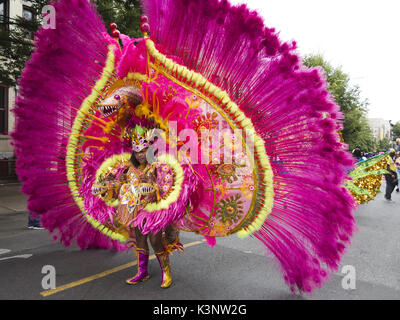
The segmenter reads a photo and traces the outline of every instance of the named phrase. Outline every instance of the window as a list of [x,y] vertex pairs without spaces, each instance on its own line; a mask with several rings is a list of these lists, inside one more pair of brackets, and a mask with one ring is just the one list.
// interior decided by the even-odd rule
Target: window
[[8,31],[9,15],[9,1],[7,0],[0,0],[0,32],[3,31]]
[[8,128],[8,87],[0,84],[0,134],[7,134]]
[[[35,18],[32,8],[25,6],[23,6],[23,18],[28,21],[33,21]],[[25,36],[30,39],[33,39],[34,37],[33,32],[27,31],[25,31]]]
[[31,9],[27,7],[24,7],[23,10],[23,18],[30,21],[33,20],[33,13]]

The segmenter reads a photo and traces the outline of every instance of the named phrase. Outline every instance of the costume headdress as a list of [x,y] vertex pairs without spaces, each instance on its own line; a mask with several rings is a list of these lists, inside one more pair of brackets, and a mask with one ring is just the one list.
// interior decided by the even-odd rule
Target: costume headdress
[[146,148],[150,146],[154,137],[154,128],[149,128],[143,127],[139,125],[137,125],[132,129],[126,129],[124,134],[124,138],[130,141],[131,141],[132,149],[135,152],[139,152]]
[[[243,6],[231,6],[228,1],[208,0],[142,0],[147,16],[141,18],[144,38],[136,39],[114,32],[124,46],[108,35],[91,2],[84,0],[61,1],[54,3],[57,14],[57,31],[51,29],[41,30],[36,39],[37,51],[28,64],[20,83],[20,94],[15,111],[18,121],[13,135],[19,176],[29,197],[29,210],[41,214],[43,226],[58,234],[65,245],[76,239],[81,247],[121,247],[115,240],[124,241],[124,237],[110,222],[114,209],[90,193],[98,167],[132,150],[121,142],[128,122],[135,116],[151,119],[164,126],[168,132],[195,132],[195,142],[206,131],[205,141],[211,142],[191,150],[208,161],[197,163],[168,160],[175,173],[180,171],[178,182],[166,201],[146,207],[134,223],[145,232],[155,232],[172,222],[181,229],[204,235],[211,246],[216,238],[236,233],[240,236],[253,235],[271,251],[278,261],[285,279],[293,291],[309,291],[321,285],[329,272],[337,270],[342,252],[349,243],[354,230],[354,199],[344,187],[348,170],[354,162],[339,137],[343,116],[326,91],[326,84],[318,70],[305,69],[295,51],[296,43],[282,43],[274,29],[265,27],[261,18]],[[116,84],[125,87],[133,86],[143,99],[133,99],[129,106],[101,114],[98,107],[109,88],[115,89]],[[179,134],[180,139],[171,145],[181,161],[189,155],[185,137]],[[139,140],[134,145],[142,148],[146,142]],[[243,133],[240,137],[232,138],[238,130]],[[22,164],[31,163],[28,169]]]

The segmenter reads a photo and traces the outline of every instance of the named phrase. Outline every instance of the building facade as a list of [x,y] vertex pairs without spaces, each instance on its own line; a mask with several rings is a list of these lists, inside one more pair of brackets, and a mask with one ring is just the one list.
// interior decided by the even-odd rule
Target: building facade
[[[12,174],[12,160],[14,157],[13,149],[10,143],[11,139],[9,133],[14,130],[15,120],[13,113],[11,111],[14,106],[18,88],[9,86],[3,83],[0,83],[0,178]],[[23,17],[29,20],[34,19],[33,12],[30,8],[31,4],[29,1],[17,0],[0,0],[0,27],[1,31],[9,32],[12,27],[9,23],[13,21],[16,17]]]
[[390,139],[391,137],[391,126],[389,121],[387,120],[382,119],[378,118],[369,118],[368,121],[370,127],[376,140],[379,141],[385,138]]

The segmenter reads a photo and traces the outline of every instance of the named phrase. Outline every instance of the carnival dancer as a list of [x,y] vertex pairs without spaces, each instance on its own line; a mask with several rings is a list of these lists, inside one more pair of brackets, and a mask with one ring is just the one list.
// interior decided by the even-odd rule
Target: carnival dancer
[[[118,203],[114,219],[119,228],[123,228],[128,231],[130,238],[129,242],[132,246],[137,258],[138,273],[135,276],[126,280],[126,284],[134,284],[145,281],[149,279],[148,269],[149,253],[148,239],[149,239],[162,271],[162,279],[161,288],[167,288],[172,284],[172,280],[169,256],[170,252],[177,250],[183,252],[183,247],[179,240],[179,232],[171,225],[166,226],[165,230],[161,230],[156,233],[143,234],[139,227],[134,225],[134,221],[137,215],[141,214],[143,208],[150,203],[155,203],[160,200],[160,187],[157,182],[157,163],[149,163],[148,159],[150,156],[149,148],[153,140],[152,132],[155,130],[151,128],[145,128],[138,125],[133,129],[129,131],[128,138],[132,143],[132,153],[129,160],[109,169],[108,173],[92,187],[92,193],[97,196],[106,196],[110,194],[118,194]],[[118,171],[121,172],[117,177]]]
[[[302,64],[294,42],[281,42],[275,29],[266,26],[258,14],[244,6],[233,6],[224,0],[142,0],[145,15],[141,17],[142,38],[131,38],[120,33],[114,23],[108,33],[91,0],[61,0],[53,4],[57,13],[57,29],[41,29],[35,39],[36,49],[23,74],[15,110],[16,128],[12,135],[17,159],[17,172],[23,184],[22,190],[29,195],[28,209],[41,217],[41,224],[64,244],[69,246],[74,240],[83,249],[95,247],[123,250],[137,248],[138,274],[127,282],[134,283],[148,279],[148,238],[158,258],[163,274],[162,287],[168,287],[172,281],[167,251],[181,247],[177,237],[169,237],[169,230],[182,230],[203,236],[212,248],[218,238],[236,234],[240,237],[252,236],[258,239],[275,258],[284,279],[293,293],[309,292],[320,287],[338,267],[355,229],[354,211],[357,205],[345,185],[355,161],[338,135],[343,127],[343,115],[328,93],[326,81],[317,69],[307,69]],[[165,143],[151,162],[143,156],[151,139],[146,135],[156,128],[161,130],[159,142]],[[171,243],[163,244],[167,238],[175,238]]]

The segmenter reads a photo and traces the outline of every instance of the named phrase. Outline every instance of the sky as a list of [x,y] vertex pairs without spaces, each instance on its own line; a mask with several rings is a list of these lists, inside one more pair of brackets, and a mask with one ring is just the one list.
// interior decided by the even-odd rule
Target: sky
[[281,40],[290,41],[295,40],[298,47],[298,53],[302,56],[309,54],[320,54],[334,67],[341,67],[342,71],[349,75],[352,85],[359,85],[361,92],[361,98],[369,100],[368,113],[368,118],[379,118],[390,120],[394,123],[400,121],[400,101],[398,97],[400,92],[400,0],[273,0],[229,0],[233,4],[240,4],[245,3],[251,9],[258,11],[263,18],[266,26],[275,28],[279,33]]

